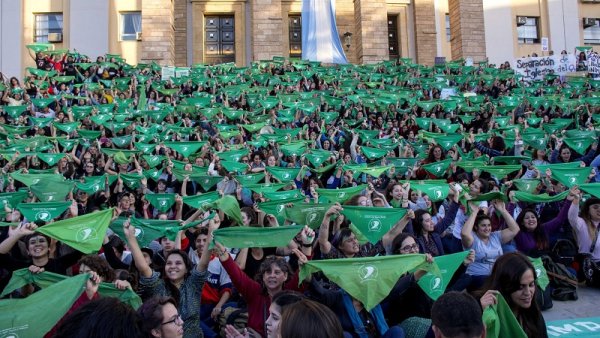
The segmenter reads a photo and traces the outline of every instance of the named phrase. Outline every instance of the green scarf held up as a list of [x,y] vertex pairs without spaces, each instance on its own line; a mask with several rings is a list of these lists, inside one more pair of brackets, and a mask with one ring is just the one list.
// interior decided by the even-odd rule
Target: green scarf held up
[[493,166],[485,166],[479,169],[481,169],[481,170],[489,173],[494,176],[498,179],[501,179],[505,177],[514,172],[521,170],[521,165],[495,165]]
[[293,198],[283,199],[284,198],[271,200],[266,202],[262,202],[258,204],[259,209],[268,215],[273,215],[278,219],[279,224],[283,224],[285,220],[282,214],[287,204],[291,204],[302,203],[305,199],[302,197],[291,197]]
[[258,173],[239,175],[235,175],[235,179],[243,186],[255,184],[257,184],[265,178],[265,174],[262,172],[258,172]]
[[303,225],[308,225],[312,229],[317,229],[321,224],[323,220],[325,214],[332,204],[324,204],[302,203],[298,203],[291,206],[287,206],[280,215],[281,215],[287,220],[296,224]]
[[547,272],[540,257],[536,258],[534,258],[528,257],[535,269],[536,277],[536,281],[538,285],[543,290],[545,290],[547,286],[548,286],[550,282],[548,277]]
[[263,192],[263,196],[270,200],[271,201],[282,200],[298,198],[304,198],[304,195],[302,191],[297,189],[292,189],[294,190],[289,190],[270,192]]
[[266,169],[274,178],[281,182],[289,182],[295,180],[299,173],[301,169],[299,168],[295,168],[271,167],[267,166]]
[[448,196],[450,189],[447,183],[441,183],[443,184],[435,183],[430,183],[427,181],[410,181],[411,185],[411,189],[414,190],[420,191],[427,195],[431,201],[435,202],[443,200]]
[[[135,235],[136,239],[141,247],[147,247],[152,241],[164,236],[164,234],[159,227],[152,226],[141,222],[134,223],[134,218],[132,218],[131,221],[135,228]],[[110,223],[109,228],[115,233],[124,240],[126,239],[123,229],[123,225],[127,218],[123,217],[119,217]],[[179,223],[171,221],[173,225],[177,225]]]
[[537,188],[541,182],[541,180],[539,179],[513,179],[512,181],[519,191],[530,193],[534,192]]
[[552,178],[558,181],[563,184],[567,187],[570,188],[575,185],[579,185],[583,184],[587,181],[593,167],[580,167],[578,168],[570,168],[566,169],[562,168],[555,168],[551,169],[552,173]]
[[461,134],[452,134],[450,135],[443,136],[435,138],[435,142],[446,151],[450,150],[456,144],[464,138]]
[[215,201],[207,204],[203,206],[203,209],[215,209],[221,211],[239,225],[243,225],[239,204],[236,198],[230,195],[226,195]]
[[384,149],[373,148],[373,147],[362,146],[360,149],[367,159],[372,160],[378,159],[383,157],[387,155],[388,151]]
[[360,232],[363,235],[372,243],[375,244],[393,227],[406,215],[407,211],[406,209],[393,208],[371,207],[353,206],[345,205],[341,213],[351,221]]
[[421,168],[438,178],[444,176],[449,167],[452,162],[452,159],[446,159],[446,160],[435,162],[428,164],[421,165]]
[[62,202],[49,202],[27,203],[21,203],[16,205],[17,210],[19,210],[29,222],[41,221],[48,222],[53,219],[58,217],[69,208],[72,203],[69,201],[64,201]]
[[64,153],[42,153],[40,152],[35,155],[40,159],[40,160],[46,163],[51,167],[57,165],[60,160],[66,156],[66,154]]
[[64,201],[69,194],[72,190],[74,186],[72,182],[67,181],[63,182],[53,181],[41,181],[29,187],[31,191],[40,201],[45,202],[49,202]]
[[207,193],[190,196],[183,197],[183,202],[189,206],[196,209],[206,208],[213,202],[214,202],[220,198],[220,193],[215,191],[213,192],[207,192]]
[[0,206],[3,206],[6,202],[6,205],[10,208],[15,208],[17,205],[28,197],[28,195],[27,191],[18,191],[14,192],[0,193]]
[[515,200],[522,202],[535,203],[547,203],[561,201],[565,199],[569,195],[569,191],[564,192],[556,195],[551,196],[546,193],[542,194],[533,194],[528,192],[522,191],[516,191],[514,196]]
[[162,213],[166,213],[172,207],[175,202],[175,193],[165,193],[163,194],[144,194],[145,198],[149,201],[152,206]]
[[434,273],[429,272],[419,279],[418,284],[425,293],[433,300],[437,300],[445,291],[454,274],[468,255],[469,251],[460,252],[436,257],[435,256],[434,261],[440,269],[440,275],[436,276]]
[[527,336],[523,330],[503,296],[501,294],[497,294],[497,304],[490,306],[483,311],[483,320],[486,327],[487,337],[490,338],[502,338],[506,337],[517,338],[527,338]]
[[313,261],[309,261],[301,267],[299,279],[301,281],[314,273],[321,271],[329,279],[338,285],[345,291],[364,305],[365,309],[369,311],[379,304],[389,294],[401,275],[414,270],[424,270],[439,275],[439,268],[434,264],[427,263],[425,255],[421,254],[408,254],[377,257],[332,259]]
[[203,147],[207,143],[204,141],[190,141],[186,142],[181,141],[177,142],[164,142],[164,145],[177,152],[181,154],[186,158],[195,153]]
[[100,248],[113,214],[113,208],[106,210],[92,213],[52,223],[39,228],[36,231],[62,242],[86,254],[96,253]]
[[277,247],[286,247],[295,236],[303,229],[303,225],[295,226],[264,227],[232,227],[219,229],[213,232],[214,240],[210,245],[210,249],[214,247],[214,242],[218,242],[229,248],[254,248]]
[[367,185],[359,185],[359,186],[343,188],[333,189],[319,189],[321,188],[315,189],[318,195],[326,198],[329,202],[333,203],[337,202],[342,204],[348,200],[361,192],[367,188]]
[[600,198],[600,183],[587,183],[579,185],[579,188],[583,191],[595,197]]

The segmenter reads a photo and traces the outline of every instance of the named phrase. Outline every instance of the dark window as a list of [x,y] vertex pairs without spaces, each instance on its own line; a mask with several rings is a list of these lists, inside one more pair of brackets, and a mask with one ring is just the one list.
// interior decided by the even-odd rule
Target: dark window
[[591,20],[595,23],[594,24],[593,26],[584,26],[583,32],[584,44],[588,45],[593,44],[600,44],[600,20],[591,18],[593,19],[589,19],[587,20]]
[[398,40],[399,35],[398,32],[398,15],[388,15],[388,34],[389,56],[390,60],[397,59],[401,56],[400,55]]
[[289,56],[292,57],[302,57],[302,34],[301,15],[289,15],[289,47],[290,45]]
[[235,22],[233,16],[207,16],[205,19],[205,62],[209,64],[225,63],[230,62],[235,62]]
[[[35,14],[35,29],[34,42],[41,42],[45,43],[50,42],[58,42],[62,41],[63,25],[63,17],[62,13],[46,13],[42,14]],[[52,39],[49,39],[49,34],[51,34],[50,37]]]

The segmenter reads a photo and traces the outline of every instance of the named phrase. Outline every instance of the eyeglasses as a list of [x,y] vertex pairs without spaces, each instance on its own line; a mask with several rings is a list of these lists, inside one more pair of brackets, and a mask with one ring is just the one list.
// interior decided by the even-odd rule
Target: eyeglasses
[[419,248],[417,243],[413,243],[415,244],[405,246],[401,248],[400,247],[400,251],[407,252],[417,250],[417,252]]
[[181,315],[177,314],[174,318],[166,322],[162,323],[161,322],[161,326],[171,324],[182,325],[183,323],[183,319],[182,321]]

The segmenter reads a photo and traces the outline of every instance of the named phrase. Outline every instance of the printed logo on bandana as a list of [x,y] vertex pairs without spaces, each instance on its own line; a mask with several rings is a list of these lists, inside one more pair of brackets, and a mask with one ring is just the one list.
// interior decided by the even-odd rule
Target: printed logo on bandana
[[85,242],[96,239],[97,237],[97,233],[95,229],[89,228],[85,228],[79,230],[76,235],[76,240],[80,242]]
[[540,268],[536,268],[535,270],[536,274],[536,278],[537,277],[539,278],[541,275],[541,270]]
[[54,197],[53,195],[49,195],[47,198],[47,201],[51,201],[55,198]]
[[307,214],[306,219],[306,223],[308,224],[312,224],[316,219],[318,215],[316,212],[311,212]]
[[32,184],[36,184],[41,180],[37,178],[32,180]]
[[181,148],[181,152],[184,152],[188,150],[188,147],[186,146],[182,146]]
[[209,179],[205,179],[204,182],[206,184],[210,183],[209,182]]
[[369,221],[368,227],[369,231],[376,232],[380,231],[382,226],[382,222],[378,219],[373,219]]
[[442,197],[442,192],[439,190],[434,190],[435,198],[437,199],[441,199]]
[[436,166],[435,169],[435,171],[439,173],[439,171],[440,173],[442,169],[441,166]]
[[[19,338],[19,336],[15,333],[6,333],[8,334],[4,334],[0,336],[0,338]],[[19,329],[21,328],[16,328]],[[15,329],[14,327],[13,329]]]
[[286,173],[283,174],[283,178],[286,179],[288,179],[290,176],[290,174],[286,172]]
[[577,179],[577,177],[573,176],[569,178],[569,182],[573,184],[576,183]]
[[96,192],[100,189],[100,186],[97,184],[93,186],[93,191]]
[[286,205],[281,204],[283,205],[278,205],[276,209],[277,213],[281,213],[284,210],[285,206]]
[[51,214],[45,211],[40,211],[42,212],[38,212],[35,216],[36,221],[37,220],[46,221],[46,222],[51,220]]
[[143,237],[144,232],[143,229],[142,229],[138,227],[139,228],[135,228],[135,232],[134,234],[136,238],[140,238]]
[[161,200],[160,202],[160,206],[166,206],[167,205],[167,201],[165,200]]
[[378,270],[375,266],[371,265],[364,265],[359,268],[358,273],[361,279],[361,282],[365,282],[369,281],[374,280],[377,278],[378,274]]
[[337,196],[337,197],[341,199],[342,198],[344,198],[346,194],[346,192],[339,192]]
[[435,290],[441,288],[442,284],[442,278],[438,277],[431,279],[430,286],[431,290]]

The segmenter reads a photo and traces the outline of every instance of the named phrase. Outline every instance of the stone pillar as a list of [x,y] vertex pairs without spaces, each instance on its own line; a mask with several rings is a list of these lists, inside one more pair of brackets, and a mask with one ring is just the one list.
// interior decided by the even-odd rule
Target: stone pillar
[[142,44],[140,62],[147,63],[154,61],[162,65],[175,65],[175,37],[173,25],[174,25],[174,11],[173,0],[142,0]]
[[482,61],[486,59],[486,48],[483,4],[483,0],[449,0],[449,8],[450,22],[452,59],[458,59],[471,57],[475,61]]
[[282,9],[281,0],[256,0],[251,2],[251,14],[252,40],[252,60],[263,60],[272,59],[273,56],[283,56],[283,37],[281,32],[283,31],[282,24]]
[[427,65],[431,65],[434,63],[437,52],[437,35],[435,21],[435,11],[434,0],[414,0],[414,17],[415,29],[416,51],[416,62]]
[[175,53],[174,60],[174,64],[177,66],[187,66],[187,6],[188,0],[174,0],[174,49]]
[[[352,43],[358,59],[358,63],[362,64],[375,63],[389,59],[388,42],[387,11],[386,0],[354,0],[354,10],[356,29],[355,33],[352,37]],[[341,43],[345,47],[343,37]]]

